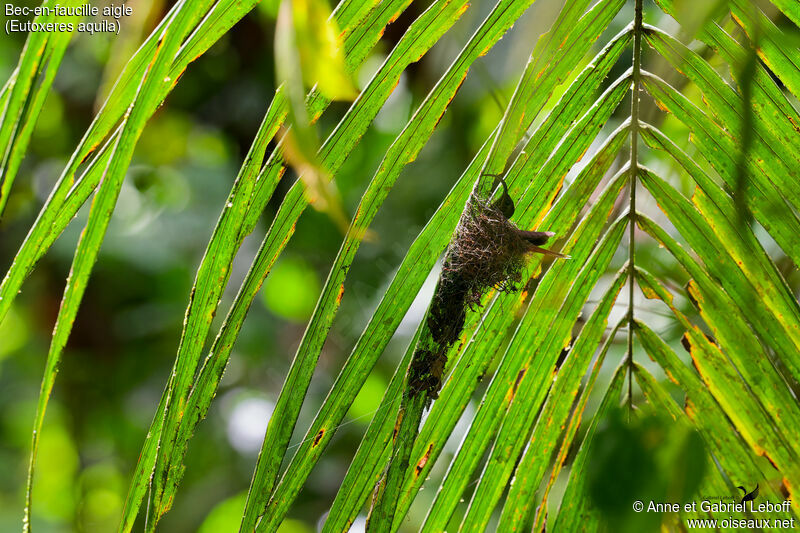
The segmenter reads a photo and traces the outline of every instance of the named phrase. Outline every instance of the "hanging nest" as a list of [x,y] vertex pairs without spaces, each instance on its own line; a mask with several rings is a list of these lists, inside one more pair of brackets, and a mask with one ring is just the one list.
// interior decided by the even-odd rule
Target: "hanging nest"
[[503,292],[517,291],[521,285],[526,254],[536,252],[565,257],[560,254],[540,248],[554,233],[519,230],[508,218],[513,212],[513,203],[505,192],[498,202],[492,203],[472,195],[446,254],[442,272],[427,320],[427,325],[437,350],[418,350],[411,365],[409,384],[413,392],[427,390],[431,398],[436,398],[440,387],[448,349],[458,340],[465,325],[467,309],[474,310],[487,290],[493,288]]

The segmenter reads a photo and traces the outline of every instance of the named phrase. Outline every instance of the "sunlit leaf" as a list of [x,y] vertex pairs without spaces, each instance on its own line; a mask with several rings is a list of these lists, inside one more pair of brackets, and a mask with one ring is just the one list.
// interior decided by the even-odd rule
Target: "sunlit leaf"
[[[0,347],[4,376],[22,366],[5,363],[39,342],[42,311],[17,296],[51,247],[57,254],[36,279],[49,279],[65,249],[73,256],[44,368],[33,424],[24,530],[48,513],[80,529],[83,518],[122,513],[119,531],[170,529],[190,512],[163,517],[183,495],[197,508],[185,524],[205,530],[345,532],[367,520],[367,531],[639,531],[688,529],[688,518],[740,518],[742,513],[633,512],[633,500],[682,502],[712,494],[732,499],[758,485],[760,498],[792,502],[782,519],[800,517],[800,402],[800,309],[797,268],[800,263],[800,150],[798,5],[790,0],[687,2],[683,0],[539,1],[534,16],[522,18],[532,1],[344,0],[332,10],[325,0],[262,1],[259,16],[237,23],[259,3],[254,0],[178,0],[135,52],[122,38],[107,70],[116,77],[85,100],[103,101],[74,150],[47,156],[66,161],[54,184],[26,165],[26,151],[72,117],[59,111],[37,131],[48,92],[70,86],[55,74],[86,52],[105,54],[66,32],[31,31],[0,97],[0,213],[13,195],[52,186],[0,284]],[[148,164],[169,168],[189,160],[223,170],[235,149],[216,151],[187,137],[194,131],[190,112],[181,108],[180,128],[162,107],[190,64],[219,41],[211,56],[226,57],[227,33],[254,23],[276,38],[263,59],[275,61],[275,93],[230,186],[211,201],[218,214],[206,227],[184,313],[162,320],[176,326],[174,361],[132,474],[127,499],[84,488],[83,464],[96,460],[65,427],[44,417],[71,335],[113,218],[125,214],[126,179],[138,143]],[[222,377],[230,360],[234,390],[245,373],[270,414],[248,428],[266,431],[258,459],[238,458],[253,473],[248,493],[210,479],[199,496],[197,479],[207,479],[189,445],[214,433],[216,425],[200,426],[221,394],[223,414],[229,386]],[[265,352],[279,352],[286,374],[252,372],[246,317],[258,297],[256,312],[285,330]],[[475,286],[475,274],[446,259],[463,248],[516,277]],[[393,253],[402,262],[388,266],[366,237],[410,201],[415,208],[384,235]],[[295,235],[331,235],[313,223],[338,226],[331,254],[310,254]],[[485,202],[504,230],[470,234],[476,206]],[[402,92],[404,112],[388,136],[375,117]],[[421,169],[408,166],[421,156],[436,166],[409,196],[400,181]],[[498,254],[506,238],[522,236],[547,254]],[[502,92],[502,117],[483,108],[489,93]],[[141,185],[136,167],[132,197],[150,199],[158,192]],[[84,230],[75,241],[59,240],[77,216]],[[370,272],[370,301],[356,300],[365,270]],[[481,117],[482,147],[472,147],[474,117]],[[119,360],[146,345],[114,346]],[[301,220],[308,205],[329,215]],[[513,60],[521,46],[530,55],[524,67]],[[184,206],[194,200],[176,187],[176,203]],[[444,279],[461,283],[454,292],[440,292]],[[426,302],[426,279],[438,288]],[[360,336],[349,331],[355,323],[367,325]],[[16,188],[17,174],[34,182]],[[516,24],[517,34],[495,46]],[[352,76],[362,68],[358,93]]]

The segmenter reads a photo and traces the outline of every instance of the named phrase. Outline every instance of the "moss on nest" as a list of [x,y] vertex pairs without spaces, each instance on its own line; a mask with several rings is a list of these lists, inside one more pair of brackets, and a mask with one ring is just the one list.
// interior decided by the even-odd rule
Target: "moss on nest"
[[[510,200],[505,193],[499,202],[491,203],[475,196],[471,197],[447,252],[442,271],[427,319],[427,325],[434,345],[433,349],[418,349],[414,356],[409,373],[409,386],[413,395],[425,389],[433,400],[438,396],[449,348],[458,340],[465,325],[467,309],[473,309],[478,306],[484,293],[491,288],[506,292],[518,290],[522,277],[526,254],[532,252],[547,253],[563,257],[559,254],[538,248],[554,234],[547,232],[520,231],[507,217],[509,210],[500,206],[506,207]],[[513,201],[509,212],[513,213]]]

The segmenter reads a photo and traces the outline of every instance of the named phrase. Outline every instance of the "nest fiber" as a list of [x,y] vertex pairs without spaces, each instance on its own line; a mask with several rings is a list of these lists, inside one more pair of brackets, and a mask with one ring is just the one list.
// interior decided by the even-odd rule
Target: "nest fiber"
[[434,399],[440,386],[448,349],[457,341],[464,327],[467,310],[479,305],[483,294],[492,287],[500,291],[517,291],[521,283],[526,254],[533,251],[544,251],[536,246],[545,242],[552,234],[545,232],[532,232],[519,230],[505,215],[499,206],[473,196],[469,202],[446,254],[442,272],[427,320],[427,325],[435,346],[433,350],[418,350],[412,362],[410,387],[414,390],[427,390]]

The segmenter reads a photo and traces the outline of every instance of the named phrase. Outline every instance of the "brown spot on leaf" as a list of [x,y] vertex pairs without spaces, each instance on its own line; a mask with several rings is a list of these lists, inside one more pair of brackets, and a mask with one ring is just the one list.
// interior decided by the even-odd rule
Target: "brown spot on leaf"
[[337,295],[336,300],[337,305],[340,304],[344,293],[344,284],[341,284]]
[[404,412],[401,410],[397,418],[393,431],[392,436],[392,441],[396,440],[397,435],[404,416]]
[[513,386],[510,394],[510,398],[513,399],[516,394],[518,388],[527,371],[527,368],[522,368],[519,372]]
[[431,452],[432,454],[433,443],[430,443],[423,457],[420,459],[415,468],[415,475],[419,476],[422,471],[426,465],[430,458]]
[[687,397],[685,401],[684,411],[691,420],[694,420],[694,416],[696,412],[695,405],[691,402],[690,398]]
[[87,159],[95,150],[98,147],[99,143],[95,143],[94,145],[90,147],[85,155],[84,155],[79,164],[83,164]]
[[687,352],[691,353],[691,343],[689,339],[688,334],[684,334],[681,338],[681,343],[684,348]]
[[670,111],[664,102],[658,99],[654,98],[656,104],[659,109],[664,112],[667,113]]

